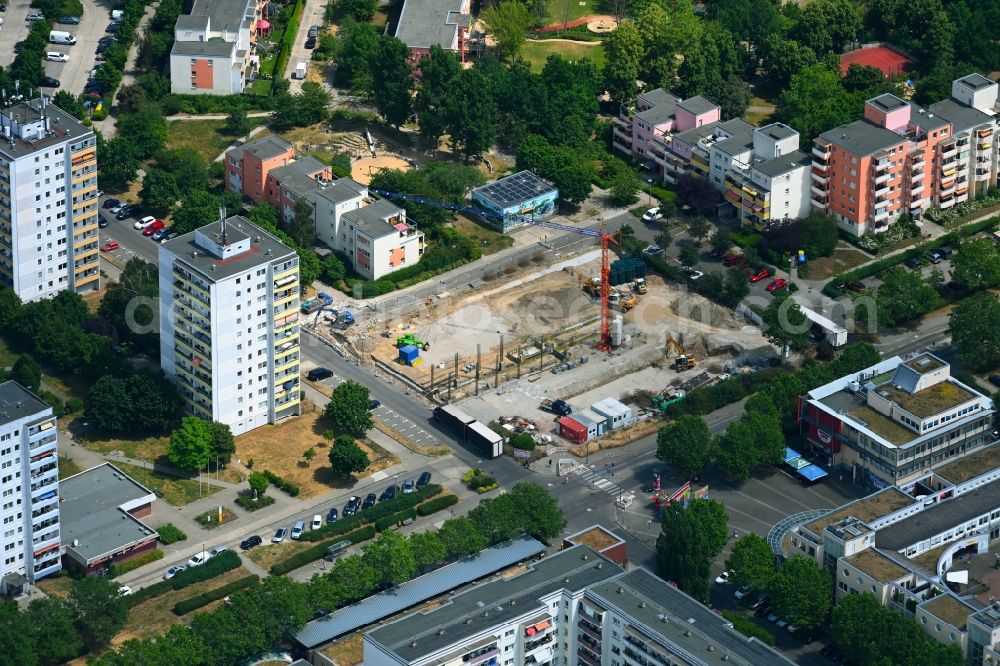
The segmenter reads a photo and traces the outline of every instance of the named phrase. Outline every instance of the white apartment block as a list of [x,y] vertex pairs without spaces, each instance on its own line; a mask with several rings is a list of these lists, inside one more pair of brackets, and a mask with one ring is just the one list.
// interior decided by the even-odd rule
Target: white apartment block
[[60,524],[56,421],[50,406],[15,381],[0,383],[0,503],[0,517],[2,533],[0,556],[0,593],[14,595],[24,592],[27,585],[60,570]]
[[408,223],[405,210],[387,200],[374,198],[366,187],[347,177],[331,182],[325,181],[317,183],[316,189],[306,195],[314,205],[317,239],[351,258],[355,271],[367,279],[376,280],[395,271],[418,262],[424,251],[424,234]]
[[364,663],[368,666],[619,666],[700,665],[730,663],[760,666],[789,666],[792,662],[756,639],[740,635],[725,618],[640,567],[628,573],[585,545],[576,545],[533,563],[513,575],[501,574],[466,589],[439,603],[368,631],[364,637]]
[[174,43],[170,56],[171,92],[181,94],[215,94],[219,95],[240,94],[253,78],[259,66],[259,56],[254,55],[258,20],[263,3],[253,0],[195,0],[190,14],[179,16],[176,22]]
[[188,413],[229,425],[235,435],[300,414],[299,267],[295,252],[245,218],[235,215],[159,245],[161,368],[176,383]]
[[51,297],[63,290],[82,292],[99,288],[99,256],[96,138],[91,130],[42,98],[15,103],[0,110],[0,284],[10,285],[22,300],[29,301]]
[[952,82],[952,98],[930,105],[928,110],[950,122],[952,126],[952,138],[968,151],[970,143],[972,154],[966,168],[970,197],[976,197],[997,184],[998,151],[1000,144],[997,140],[998,84],[982,75],[975,73]]

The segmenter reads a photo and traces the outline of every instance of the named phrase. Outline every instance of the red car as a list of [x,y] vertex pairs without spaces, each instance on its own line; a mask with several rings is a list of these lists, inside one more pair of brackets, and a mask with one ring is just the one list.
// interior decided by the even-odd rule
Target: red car
[[749,281],[755,283],[760,281],[770,276],[769,270],[765,268],[758,271],[749,275]]
[[157,232],[165,227],[165,222],[158,220],[144,228],[142,232],[144,236],[151,236]]
[[788,284],[786,280],[781,278],[775,278],[766,288],[766,290],[771,292],[780,290],[785,288]]
[[110,240],[101,247],[101,251],[108,252],[119,249],[120,246],[118,242],[113,240]]
[[730,267],[741,263],[745,261],[744,257],[739,254],[730,254],[725,257],[723,262],[725,266]]

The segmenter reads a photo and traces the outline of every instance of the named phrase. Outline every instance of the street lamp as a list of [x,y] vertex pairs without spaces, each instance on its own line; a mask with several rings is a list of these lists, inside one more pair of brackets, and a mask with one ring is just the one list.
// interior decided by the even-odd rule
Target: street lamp
[[653,184],[653,180],[652,178],[648,178],[646,179],[647,187],[647,197],[649,201],[650,205],[652,205],[651,188],[652,182]]

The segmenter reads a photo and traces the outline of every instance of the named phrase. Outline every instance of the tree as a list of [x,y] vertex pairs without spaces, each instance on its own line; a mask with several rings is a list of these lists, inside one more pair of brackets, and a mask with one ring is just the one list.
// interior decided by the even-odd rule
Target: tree
[[656,560],[657,574],[663,579],[674,582],[683,590],[697,599],[706,600],[708,596],[710,564],[713,557],[711,539],[697,522],[696,515],[681,503],[675,502],[666,506],[663,512],[662,530],[656,542]]
[[490,7],[480,13],[480,19],[486,27],[486,33],[492,37],[496,44],[495,51],[502,60],[511,60],[516,56],[527,35],[527,31],[531,26],[533,21],[527,6],[518,0],[503,0],[500,4],[494,7]]
[[743,271],[730,270],[725,274],[724,283],[720,300],[729,307],[733,308],[749,294],[749,284]]
[[26,388],[34,392],[38,392],[41,380],[41,368],[37,362],[29,355],[21,355],[13,365],[10,378],[16,381]]
[[783,290],[774,293],[772,298],[762,314],[764,336],[772,343],[779,347],[787,346],[797,350],[807,346],[810,327],[810,323],[806,318],[797,302],[792,298],[790,292]]
[[373,17],[377,8],[377,0],[337,0],[336,5],[337,11],[343,16],[349,17],[357,21],[362,22],[370,21]]
[[453,558],[478,553],[486,547],[487,543],[486,537],[481,533],[475,523],[467,517],[461,516],[445,520],[438,532],[438,536],[446,550],[448,557]]
[[118,121],[116,135],[109,144],[121,139],[130,147],[130,154],[136,159],[141,160],[150,158],[154,155],[164,146],[167,134],[166,121],[160,106],[154,103],[150,103],[138,109],[134,113],[122,116]]
[[800,629],[810,630],[819,626],[825,619],[830,609],[833,590],[833,583],[830,571],[808,558],[797,556],[785,561],[778,573],[774,575],[768,588],[775,612]]
[[231,460],[232,456],[236,451],[235,440],[228,424],[216,422],[211,422],[212,434],[212,458],[221,465],[227,465]]
[[[35,652],[41,664],[60,664],[68,662],[77,657],[84,651],[84,646],[74,623],[75,619],[73,610],[64,599],[50,597],[34,599],[22,615],[27,621],[28,630],[18,635],[23,639],[31,637],[24,642],[33,644]],[[3,652],[9,657],[14,653]],[[23,663],[16,659],[15,663]]]
[[715,252],[720,253],[728,253],[733,247],[732,233],[727,227],[719,227],[714,232],[710,240],[711,249]]
[[346,477],[353,473],[363,472],[370,464],[369,457],[350,435],[341,435],[335,439],[328,455],[333,472],[339,476]]
[[376,573],[378,586],[387,587],[401,583],[411,579],[417,568],[416,562],[407,539],[397,531],[387,530],[380,534],[378,538],[363,547],[363,556]]
[[763,46],[762,68],[767,82],[775,90],[783,90],[787,88],[793,76],[800,71],[817,63],[817,58],[815,52],[807,46],[793,39],[788,39],[776,34],[768,37],[768,41]]
[[273,645],[295,633],[313,618],[313,610],[308,604],[306,585],[285,576],[270,576],[263,579],[259,585],[242,590],[231,595],[228,607],[246,631],[251,630],[258,642],[264,644],[261,649]]
[[[495,99],[491,94],[487,81],[482,72],[476,69],[465,69],[460,72],[456,80],[456,87],[446,108],[447,126],[453,149],[460,153],[467,159],[488,149],[496,137],[498,112]],[[513,4],[523,7],[519,0],[505,0],[505,4]]]
[[619,206],[625,206],[633,204],[639,200],[638,195],[641,185],[638,176],[632,168],[618,170],[610,182],[610,199],[613,204]]
[[412,104],[413,77],[409,61],[410,51],[407,45],[393,36],[383,35],[370,62],[371,76],[374,90],[373,95],[375,107],[389,125],[398,129],[411,116]]
[[717,206],[721,201],[720,195],[708,180],[689,174],[685,174],[679,178],[676,187],[678,205],[689,207],[693,213],[700,215],[713,214]]
[[975,291],[1000,285],[1000,249],[994,241],[987,239],[976,239],[962,244],[961,251],[951,259],[952,267],[952,279],[970,289]]
[[64,90],[60,90],[53,96],[52,103],[59,108],[65,111],[78,120],[83,120],[85,116],[85,111],[83,107],[74,95]]
[[159,169],[150,169],[144,177],[140,197],[143,203],[147,206],[155,208],[171,208],[180,198],[180,190],[174,175]]
[[305,461],[308,466],[317,455],[316,451],[314,447],[310,447],[304,451],[302,456]]
[[173,222],[172,229],[179,234],[187,233],[201,227],[219,220],[219,198],[206,191],[193,191],[182,198],[180,207],[173,212]]
[[711,225],[708,219],[701,215],[699,215],[692,218],[688,224],[688,230],[691,236],[696,239],[699,246],[711,230]]
[[512,539],[523,533],[521,518],[510,513],[511,503],[503,499],[503,494],[499,497],[482,500],[468,515],[479,531],[486,539],[489,544],[494,544]]
[[741,587],[748,587],[753,590],[767,590],[775,573],[775,557],[773,552],[765,539],[754,533],[748,533],[735,541],[730,557],[726,561],[726,568],[732,572],[731,582]]
[[128,617],[129,603],[127,599],[119,594],[119,584],[106,578],[90,576],[73,581],[67,603],[75,615],[77,628],[83,641],[91,651],[108,643],[126,623]]
[[510,505],[510,509],[518,518],[521,522],[523,531],[542,541],[548,541],[558,536],[566,525],[566,521],[557,501],[539,484],[528,482],[515,483],[509,492],[502,494],[504,501]]
[[454,92],[461,67],[458,57],[455,53],[445,51],[435,43],[427,54],[422,57],[419,64],[420,80],[414,102],[414,108],[422,136],[430,140],[434,148],[439,144],[440,137],[447,132],[448,123],[445,111],[448,107],[451,96]]
[[591,180],[593,176],[593,166],[591,161],[568,147],[553,146],[544,138],[538,135],[530,135],[522,141],[517,150],[517,168],[531,170],[541,177],[553,183],[559,190],[560,198],[571,203],[579,204],[586,200],[591,191]]
[[692,415],[683,415],[671,424],[661,427],[657,436],[657,458],[677,468],[683,477],[690,477],[703,471],[708,464],[712,451],[712,439],[705,421],[700,417]]
[[605,53],[604,85],[612,100],[620,104],[624,104],[635,97],[638,91],[637,83],[644,53],[644,44],[638,30],[633,22],[626,22],[619,25],[604,43]]
[[351,602],[368,596],[375,590],[378,583],[378,573],[366,559],[360,555],[353,555],[338,559],[329,575],[329,579],[333,582],[337,590],[337,596],[344,602]]
[[1000,364],[1000,300],[993,294],[986,292],[979,292],[963,300],[954,308],[949,316],[949,330],[955,347],[962,362],[973,368],[981,370],[991,369]]
[[128,392],[124,380],[118,377],[104,376],[96,381],[88,392],[85,414],[88,420],[98,429],[105,432],[115,433],[125,431],[132,422],[133,413],[131,405],[131,397]]
[[860,118],[863,112],[862,101],[849,93],[843,88],[839,71],[835,71],[823,64],[816,64],[799,71],[791,77],[790,84],[779,98],[777,114],[779,118],[789,124],[800,133],[800,147],[807,147],[812,143],[812,139],[827,129],[851,122]]
[[804,7],[796,31],[799,42],[809,47],[817,54],[824,54],[828,52],[839,52],[845,43],[858,37],[862,24],[862,18],[858,5],[850,0],[817,0]]
[[939,297],[935,288],[924,279],[920,272],[897,267],[882,274],[882,284],[876,289],[874,297],[878,319],[875,323],[879,326],[894,327],[922,316],[936,307]]
[[701,21],[694,13],[691,5],[678,0],[666,0],[661,3],[651,2],[642,9],[637,17],[636,22],[646,48],[643,72],[641,78],[652,86],[673,87],[681,60],[676,56],[693,52],[699,42],[703,27]]
[[371,415],[369,410],[370,398],[369,389],[351,379],[340,384],[333,390],[330,400],[325,409],[326,416],[331,419],[335,427],[340,430],[360,436],[373,427]]
[[444,543],[435,531],[411,533],[408,538],[410,550],[414,558],[417,573],[425,572],[444,561],[448,554]]
[[563,31],[567,29],[568,25],[574,14],[577,4],[577,0],[554,0],[551,5],[554,14],[553,16],[563,28]]
[[138,663],[147,666],[172,666],[176,664],[197,664],[204,663],[207,649],[200,637],[184,625],[174,625],[164,634],[151,639],[125,641],[116,651],[107,651],[98,657],[91,657],[87,663],[92,666],[133,666]]
[[336,66],[336,77],[338,84],[349,87],[356,94],[371,94],[372,82],[368,63],[378,48],[380,33],[376,27],[366,22],[359,22],[352,19],[346,19],[340,25],[337,35],[338,45],[334,62]]
[[189,147],[183,147],[177,149],[160,151],[156,157],[158,167],[173,176],[182,195],[189,195],[194,192],[203,192],[209,188],[208,166],[204,158],[196,149]]
[[168,459],[182,469],[194,471],[204,469],[212,456],[212,448],[214,437],[212,423],[198,417],[184,417],[181,421],[181,426],[172,433],[168,450]]
[[268,487],[268,480],[266,476],[259,472],[251,472],[248,477],[248,482],[251,489],[257,498],[263,497]]
[[225,131],[232,136],[243,137],[249,134],[251,130],[251,123],[248,117],[246,108],[241,105],[235,105],[232,109],[227,117],[225,124]]
[[120,135],[103,144],[103,150],[98,149],[98,162],[101,173],[102,179],[106,179],[120,186],[127,186],[136,178],[139,166],[139,162],[133,152],[131,145]]
[[309,248],[315,240],[316,231],[315,212],[313,205],[304,195],[295,201],[292,218],[287,223],[288,232],[300,247]]
[[678,258],[682,265],[683,266],[693,267],[698,262],[700,255],[697,247],[689,242],[679,241],[678,244],[680,247]]
[[695,499],[690,502],[687,508],[691,518],[696,524],[700,525],[705,539],[705,546],[709,556],[713,558],[723,551],[729,539],[728,521],[729,517],[723,504],[717,501],[705,499]]
[[27,614],[19,612],[17,602],[5,600],[0,600],[0,626],[4,626],[4,630],[0,632],[0,647],[7,663],[25,666],[36,666],[39,662],[39,656],[36,652],[33,642],[24,638],[31,633],[33,628]]

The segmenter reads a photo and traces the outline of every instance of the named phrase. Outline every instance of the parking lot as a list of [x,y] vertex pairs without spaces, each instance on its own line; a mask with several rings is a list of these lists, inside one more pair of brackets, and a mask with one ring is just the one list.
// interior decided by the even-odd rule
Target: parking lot
[[[138,218],[134,216],[120,221],[116,219],[114,214],[110,210],[103,207],[106,197],[102,197],[100,213],[109,223],[107,227],[100,229],[100,243],[102,247],[108,242],[113,240],[119,242],[119,248],[108,252],[102,252],[102,255],[110,255],[117,261],[123,264],[135,257],[142,259],[147,262],[154,264],[158,263],[158,243],[143,235],[141,231],[134,229],[133,225]],[[140,212],[139,217],[144,216],[146,212]]]

